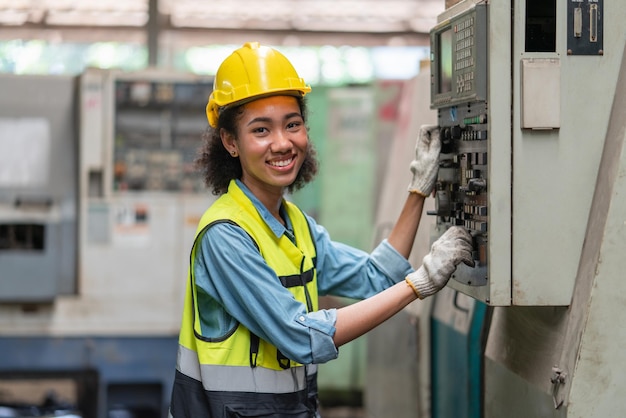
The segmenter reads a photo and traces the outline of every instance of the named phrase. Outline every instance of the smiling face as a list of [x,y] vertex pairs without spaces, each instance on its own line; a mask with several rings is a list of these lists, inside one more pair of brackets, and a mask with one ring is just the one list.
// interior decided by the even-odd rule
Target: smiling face
[[242,169],[242,181],[264,204],[279,205],[285,188],[293,183],[304,161],[307,152],[308,134],[297,99],[291,96],[270,96],[250,102],[242,106],[242,113],[238,116],[237,138],[222,132],[222,143],[232,156],[233,151],[239,157]]

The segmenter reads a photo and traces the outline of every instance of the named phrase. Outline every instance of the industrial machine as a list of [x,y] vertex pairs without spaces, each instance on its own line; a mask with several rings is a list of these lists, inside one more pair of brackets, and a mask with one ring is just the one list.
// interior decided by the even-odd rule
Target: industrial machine
[[[625,341],[623,300],[626,238],[624,217],[626,201],[624,190],[626,111],[626,7],[601,0],[449,1],[431,32],[431,108],[436,111],[443,142],[434,208],[429,212],[435,219],[431,239],[437,238],[449,225],[463,225],[473,234],[475,267],[459,266],[448,286],[458,295],[438,294],[433,313],[432,353],[445,357],[432,360],[432,417],[590,417],[621,416],[626,357],[622,348]],[[470,352],[453,338],[441,339],[441,329],[455,330],[449,314],[460,309],[457,295],[472,297],[483,316],[481,333],[472,331],[474,326],[456,329],[457,334],[470,337],[470,345],[480,349],[480,377],[462,378],[447,366],[460,358],[470,359]],[[461,413],[436,407],[469,385],[481,405],[466,409]]]
[[0,405],[36,407],[53,389],[60,404],[73,406],[84,417],[166,417],[174,371],[188,255],[199,218],[214,197],[205,190],[192,162],[207,124],[204,107],[212,88],[211,78],[149,70],[138,73],[125,73],[112,70],[89,69],[79,76],[25,76],[3,75],[0,79],[0,194],[0,362]]

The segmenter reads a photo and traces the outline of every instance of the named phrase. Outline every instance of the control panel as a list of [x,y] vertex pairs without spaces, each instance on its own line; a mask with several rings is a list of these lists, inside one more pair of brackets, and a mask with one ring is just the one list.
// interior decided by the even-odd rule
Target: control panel
[[437,215],[437,224],[444,228],[451,225],[462,225],[470,231],[474,238],[476,268],[460,267],[458,273],[452,278],[468,286],[482,286],[487,284],[489,211],[488,188],[488,148],[487,69],[486,32],[487,4],[478,4],[469,10],[439,24],[431,32],[431,58],[432,64],[431,87],[431,107],[437,109],[442,143],[439,174],[436,186],[436,210],[432,214]]
[[113,155],[113,187],[114,191],[156,192],[160,191],[197,193],[203,190],[203,183],[193,164],[199,144],[199,134],[206,128],[202,110],[212,88],[211,80],[132,79],[119,77],[114,80],[115,100]]
[[449,111],[439,119],[443,144],[438,179],[436,185],[436,213],[439,223],[451,225],[462,225],[471,232],[475,241],[474,259],[477,264],[476,269],[468,269],[467,275],[455,275],[454,278],[468,285],[477,286],[486,284],[488,226],[488,161],[486,117],[484,105],[469,106],[464,110],[466,114],[460,124],[453,120]]

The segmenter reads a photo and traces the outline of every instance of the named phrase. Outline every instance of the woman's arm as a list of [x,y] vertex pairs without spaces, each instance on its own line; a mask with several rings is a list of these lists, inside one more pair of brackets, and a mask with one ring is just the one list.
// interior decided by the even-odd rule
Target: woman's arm
[[404,280],[391,287],[367,299],[355,303],[337,310],[337,320],[335,326],[336,330],[333,339],[334,343],[338,347],[366,333],[393,316],[418,297],[410,286]]
[[388,237],[388,242],[401,254],[408,259],[412,248],[420,221],[424,205],[425,197],[417,193],[409,193],[402,210],[393,228]]
[[440,132],[437,126],[421,126],[415,149],[415,156],[410,165],[410,171],[414,174],[408,187],[409,194],[402,211],[388,239],[389,243],[408,259],[420,220],[425,198],[431,194],[435,184],[438,172],[439,156],[441,148]]

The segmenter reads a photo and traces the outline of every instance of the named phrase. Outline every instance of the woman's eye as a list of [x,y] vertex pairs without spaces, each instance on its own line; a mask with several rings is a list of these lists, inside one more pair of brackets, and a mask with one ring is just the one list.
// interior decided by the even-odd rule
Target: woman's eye
[[253,131],[255,133],[264,133],[268,132],[268,129],[264,127],[256,127],[258,128],[254,128]]

